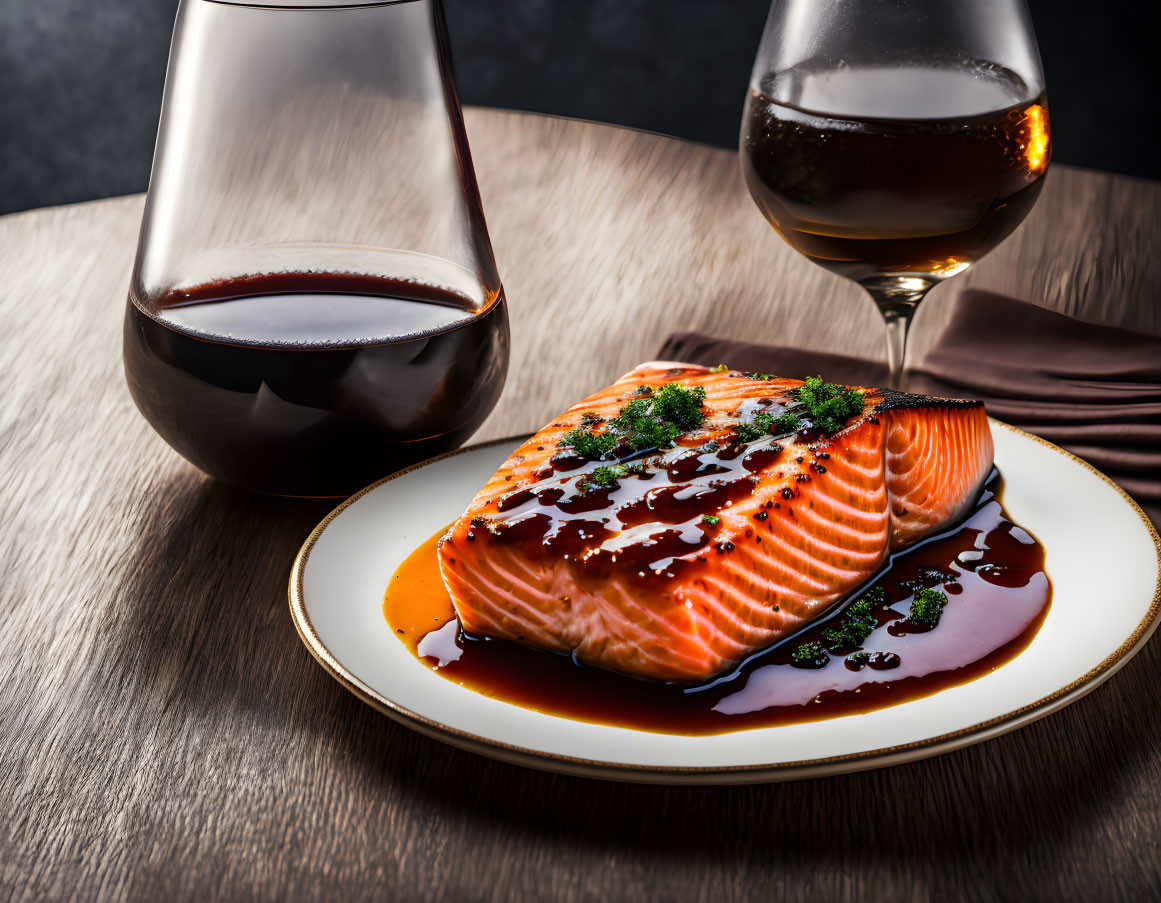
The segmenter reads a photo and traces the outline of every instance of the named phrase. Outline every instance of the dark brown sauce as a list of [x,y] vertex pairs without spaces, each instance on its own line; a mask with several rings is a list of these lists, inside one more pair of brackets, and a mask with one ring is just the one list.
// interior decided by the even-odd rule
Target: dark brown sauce
[[[1051,593],[1041,544],[1007,517],[999,500],[1000,478],[994,474],[974,511],[957,526],[894,556],[868,586],[881,585],[887,594],[886,606],[875,611],[880,626],[861,644],[868,660],[833,653],[825,668],[803,668],[791,664],[790,652],[803,642],[820,641],[824,629],[842,618],[842,609],[803,632],[757,654],[709,682],[692,686],[645,681],[577,664],[567,656],[494,639],[464,636],[439,574],[435,546],[443,531],[422,544],[398,569],[387,588],[383,608],[388,624],[410,651],[440,675],[479,693],[530,709],[577,720],[666,733],[704,735],[819,720],[871,711],[925,696],[974,680],[1004,665],[1027,647],[1047,616]],[[948,602],[936,627],[928,629],[907,619],[912,594],[923,586],[935,586],[947,594]]]

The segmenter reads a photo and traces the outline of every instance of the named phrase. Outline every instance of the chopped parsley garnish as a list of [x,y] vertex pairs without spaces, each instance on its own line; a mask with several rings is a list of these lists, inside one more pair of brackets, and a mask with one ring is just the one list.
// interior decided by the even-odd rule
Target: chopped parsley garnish
[[937,626],[943,610],[947,603],[947,597],[943,592],[930,588],[926,588],[919,591],[915,596],[912,602],[909,615],[912,621],[931,627]]
[[775,422],[774,416],[764,410],[755,414],[749,422],[740,422],[733,428],[741,441],[746,442],[754,441],[762,435],[769,433],[774,426]]
[[756,413],[751,422],[753,425],[764,432],[768,432],[773,427],[774,421],[774,416],[767,412],[763,411]]
[[825,433],[834,433],[841,429],[849,418],[862,410],[864,402],[863,393],[858,390],[824,382],[820,376],[806,378],[801,387],[790,391],[790,396],[804,407],[812,425]]
[[826,628],[822,634],[823,640],[829,650],[833,652],[839,652],[858,647],[878,625],[877,619],[871,616],[863,618],[847,618],[842,620],[837,628]]
[[761,436],[764,432],[751,423],[747,423],[739,422],[734,428],[736,434],[741,442],[752,442]]
[[830,662],[829,654],[818,642],[808,642],[799,645],[791,652],[791,661],[794,666],[805,668],[821,668]]
[[587,480],[591,483],[601,487],[610,487],[616,484],[621,474],[620,468],[608,467],[603,466],[595,469],[588,475]]
[[612,452],[619,438],[613,433],[608,431],[597,434],[592,433],[588,428],[578,427],[566,433],[559,442],[560,447],[571,447],[578,454],[584,457],[598,459]]
[[713,515],[702,515],[702,522],[710,526],[716,526],[720,521],[720,517]]
[[875,608],[885,602],[886,596],[881,587],[875,587],[846,608],[845,616],[835,626],[824,629],[822,633],[823,642],[830,651],[836,653],[858,648],[862,643],[878,625],[878,620],[874,615]]
[[571,448],[582,457],[594,459],[608,458],[622,441],[635,452],[653,448],[664,449],[672,447],[677,436],[700,426],[704,418],[701,408],[706,395],[704,387],[686,388],[676,383],[668,383],[654,391],[647,386],[639,386],[630,402],[620,409],[618,416],[608,421],[603,432],[594,434],[584,425],[566,433],[559,442],[559,446]]
[[618,487],[620,479],[631,475],[639,475],[644,472],[644,468],[639,462],[627,465],[601,466],[582,476],[577,483],[577,488],[582,492],[588,492],[595,488],[614,488]]
[[870,653],[864,651],[860,651],[847,656],[846,661],[858,667],[866,665],[870,658]]
[[801,417],[794,413],[787,411],[780,415],[775,421],[775,427],[778,433],[791,433],[796,432],[802,428],[803,422]]
[[653,414],[651,401],[635,400],[621,410],[618,417],[609,422],[610,429],[624,436],[629,446],[635,451],[641,451],[652,448],[663,449],[672,447],[675,438],[684,431],[676,422],[665,419],[657,419]]
[[701,425],[704,418],[701,408],[706,396],[706,390],[701,385],[692,389],[687,389],[674,382],[661,386],[654,396],[652,415],[656,418],[672,422],[685,430],[689,430]]
[[[866,617],[872,615],[875,608],[885,602],[885,596],[880,587],[875,587],[872,591],[857,600],[850,605],[847,610],[848,614],[855,617]],[[879,590],[879,593],[874,593],[874,590]]]

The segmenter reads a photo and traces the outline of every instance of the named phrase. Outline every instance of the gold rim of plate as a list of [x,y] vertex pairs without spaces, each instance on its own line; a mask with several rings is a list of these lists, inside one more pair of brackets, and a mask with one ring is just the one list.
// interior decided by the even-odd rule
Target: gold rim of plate
[[363,684],[332,655],[319,637],[307,613],[302,583],[306,564],[319,536],[338,515],[366,494],[391,481],[433,463],[484,448],[518,443],[532,434],[517,435],[466,446],[404,468],[362,489],[331,511],[308,536],[295,559],[289,579],[289,606],[296,630],[311,654],[333,678],[360,699],[397,721],[425,735],[472,752],[534,768],[573,775],[632,782],[679,784],[731,784],[782,781],[878,768],[953,751],[974,742],[993,738],[1046,716],[1090,692],[1128,661],[1156,629],[1161,611],[1161,536],[1139,505],[1119,485],[1088,462],[1046,440],[990,417],[988,422],[1044,446],[1080,465],[1110,485],[1139,517],[1153,541],[1158,569],[1151,606],[1131,634],[1114,652],[1080,678],[1033,703],[968,727],[916,742],[856,753],[789,762],[731,766],[660,766],[620,763],[566,756],[505,743],[455,729],[404,708]]

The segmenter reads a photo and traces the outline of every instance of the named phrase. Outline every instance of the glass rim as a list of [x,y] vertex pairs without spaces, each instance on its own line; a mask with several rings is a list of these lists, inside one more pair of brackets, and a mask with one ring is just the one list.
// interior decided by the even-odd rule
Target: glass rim
[[381,7],[417,2],[417,0],[273,0],[204,0],[219,5],[247,8],[277,10],[312,10]]

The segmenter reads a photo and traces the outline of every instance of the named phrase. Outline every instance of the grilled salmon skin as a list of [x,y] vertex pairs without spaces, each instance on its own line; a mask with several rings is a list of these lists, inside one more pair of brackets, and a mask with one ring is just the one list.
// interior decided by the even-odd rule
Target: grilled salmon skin
[[[873,575],[889,554],[956,520],[972,505],[992,465],[993,443],[983,405],[863,387],[854,409],[830,434],[792,420],[803,382],[668,362],[641,365],[567,411],[520,446],[487,483],[437,546],[441,573],[465,631],[572,654],[583,663],[665,681],[693,681],[707,679],[741,658],[801,629]],[[598,457],[581,455],[569,440],[578,429],[598,437],[633,399],[649,398],[668,384],[678,384],[700,403],[700,424],[649,450],[620,445]]]

